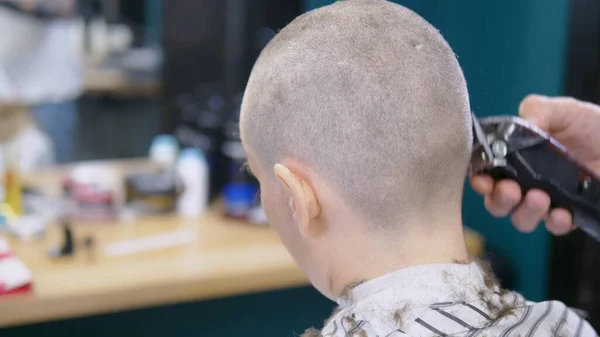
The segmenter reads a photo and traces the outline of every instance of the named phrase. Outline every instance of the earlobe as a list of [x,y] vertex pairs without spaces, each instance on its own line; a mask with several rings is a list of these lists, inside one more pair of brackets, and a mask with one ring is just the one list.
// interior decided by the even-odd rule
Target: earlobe
[[312,236],[319,232],[317,228],[313,228],[317,225],[312,221],[320,215],[320,208],[314,192],[310,186],[306,181],[290,171],[287,167],[281,164],[274,165],[274,174],[278,179],[288,190],[290,197],[288,204],[292,213],[293,218],[299,228],[299,230],[303,236]]

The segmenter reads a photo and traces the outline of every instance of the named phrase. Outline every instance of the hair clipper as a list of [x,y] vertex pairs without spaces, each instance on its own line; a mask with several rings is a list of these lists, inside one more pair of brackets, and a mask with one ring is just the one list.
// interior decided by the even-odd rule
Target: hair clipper
[[545,191],[551,197],[551,208],[565,208],[572,213],[576,225],[600,243],[600,177],[589,168],[572,156],[565,147],[542,130],[522,119],[515,116],[499,116],[483,118],[479,120],[473,115],[474,140],[470,165],[470,175],[485,173],[489,175],[495,180],[513,179],[520,185],[524,194],[531,189],[539,189]]

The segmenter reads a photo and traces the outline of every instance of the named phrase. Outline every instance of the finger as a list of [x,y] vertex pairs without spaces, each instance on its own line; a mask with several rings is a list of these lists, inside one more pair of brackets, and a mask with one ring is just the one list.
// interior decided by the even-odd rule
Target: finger
[[581,101],[568,97],[559,97],[551,98],[539,95],[528,95],[521,103],[519,107],[519,115],[524,119],[544,130],[550,133],[556,133],[564,130],[576,123],[581,123],[585,118],[581,117],[591,113],[596,114],[600,112],[600,107],[593,104]]
[[515,181],[509,180],[503,180],[497,183],[492,194],[486,196],[485,201],[485,206],[492,215],[498,217],[503,217],[509,214],[515,206],[519,204],[521,200],[521,190],[519,186]]
[[525,197],[517,209],[511,214],[511,220],[517,229],[523,232],[530,232],[534,231],[545,215],[548,211],[550,206],[550,197],[544,192],[540,190],[535,189],[528,191]]
[[549,231],[555,235],[564,235],[568,233],[574,229],[573,223],[573,219],[571,213],[565,209],[554,209],[549,213],[548,218],[546,222],[546,226]]
[[477,175],[472,177],[470,181],[472,187],[474,191],[481,195],[488,195],[492,193],[494,189],[495,182],[490,176],[486,175]]
[[555,108],[551,102],[550,97],[539,95],[529,95],[524,98],[519,107],[519,114],[522,118],[544,130],[550,132],[550,124],[555,128],[564,122],[564,116],[560,117],[558,113],[554,112]]

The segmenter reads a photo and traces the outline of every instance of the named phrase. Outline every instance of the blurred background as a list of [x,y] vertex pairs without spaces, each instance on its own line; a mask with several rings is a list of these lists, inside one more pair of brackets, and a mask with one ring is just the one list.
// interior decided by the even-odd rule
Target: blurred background
[[[0,268],[0,278],[19,273],[21,281],[0,296],[0,331],[3,336],[65,335],[224,336],[278,336],[299,333],[328,317],[334,305],[308,286],[267,226],[254,197],[257,187],[253,179],[238,168],[245,157],[238,141],[237,126],[241,96],[253,64],[262,49],[279,30],[301,13],[333,2],[326,0],[70,0],[18,1],[0,0],[0,160],[4,177],[4,232],[0,232],[0,246],[23,265]],[[527,94],[568,95],[594,102],[599,100],[600,3],[594,0],[528,0],[484,1],[405,0],[397,2],[414,10],[438,28],[454,49],[464,70],[470,92],[472,109],[478,116],[516,114],[520,100]],[[507,220],[492,219],[483,207],[483,201],[466,186],[463,214],[469,232],[470,252],[490,260],[505,285],[534,301],[557,299],[588,312],[593,326],[600,328],[599,247],[578,232],[564,238],[552,238],[543,228],[527,236],[517,232]],[[187,261],[206,274],[198,275],[181,265]],[[179,192],[174,172],[181,176],[187,192]],[[69,212],[49,214],[58,203]],[[206,233],[218,235],[223,241],[208,241]],[[186,233],[202,242],[188,241]],[[48,207],[39,211],[39,200]]]

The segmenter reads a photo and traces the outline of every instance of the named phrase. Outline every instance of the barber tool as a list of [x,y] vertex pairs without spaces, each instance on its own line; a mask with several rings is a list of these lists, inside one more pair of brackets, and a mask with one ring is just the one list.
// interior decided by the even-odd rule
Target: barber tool
[[256,204],[258,192],[258,182],[244,167],[247,160],[247,154],[242,145],[239,135],[239,119],[242,99],[241,95],[237,99],[235,112],[225,124],[223,128],[224,141],[221,147],[221,151],[228,164],[227,176],[227,180],[222,189],[222,196],[224,203],[224,211],[226,216],[241,220],[253,222],[255,218],[260,218],[260,209],[256,209]]
[[162,174],[148,174],[144,173],[131,175],[126,178],[126,192],[125,199],[127,205],[137,213],[146,214],[159,214],[172,212],[175,208],[178,193],[174,178],[168,175]]
[[242,220],[249,220],[256,202],[258,189],[254,179],[244,167],[244,163],[246,160],[246,153],[242,146],[240,141],[230,141],[223,144],[223,151],[231,160],[229,164],[229,180],[222,189],[222,193],[224,204],[224,212],[226,216]]
[[5,169],[5,203],[9,205],[16,216],[22,215],[22,187],[18,157],[19,157],[17,152],[5,146],[3,149],[7,163]]
[[585,232],[600,243],[600,177],[589,168],[574,157],[565,147],[542,130],[524,120],[514,116],[498,116],[485,118],[478,120],[473,114],[474,141],[470,166],[470,175],[485,173],[489,175],[495,180],[512,179],[518,182],[524,193],[531,189],[540,189],[549,194],[551,201],[551,208],[565,208],[571,212],[575,223]]
[[72,199],[75,204],[74,211],[72,215],[76,218],[81,220],[96,221],[102,222],[116,218],[117,214],[113,192],[103,187],[88,185],[78,185],[72,192]]
[[63,241],[60,246],[54,247],[50,250],[50,257],[56,258],[68,256],[73,256],[75,248],[72,227],[71,221],[67,218],[63,218],[61,221],[61,228],[63,236]]
[[186,148],[181,153],[177,162],[177,173],[182,186],[182,192],[177,203],[177,209],[180,215],[187,217],[199,217],[204,214],[208,206],[209,200],[209,167],[206,159],[201,150],[194,148]]
[[172,231],[149,236],[146,236],[114,243],[107,245],[104,249],[105,256],[112,257],[130,255],[147,252],[165,249],[168,248],[188,245],[198,240],[198,233],[189,229],[184,229],[182,230]]
[[103,166],[85,165],[80,165],[69,171],[67,175],[63,178],[63,201],[64,213],[68,214],[74,218],[81,220],[96,222],[103,222],[117,218],[118,191],[122,182],[119,175]]

